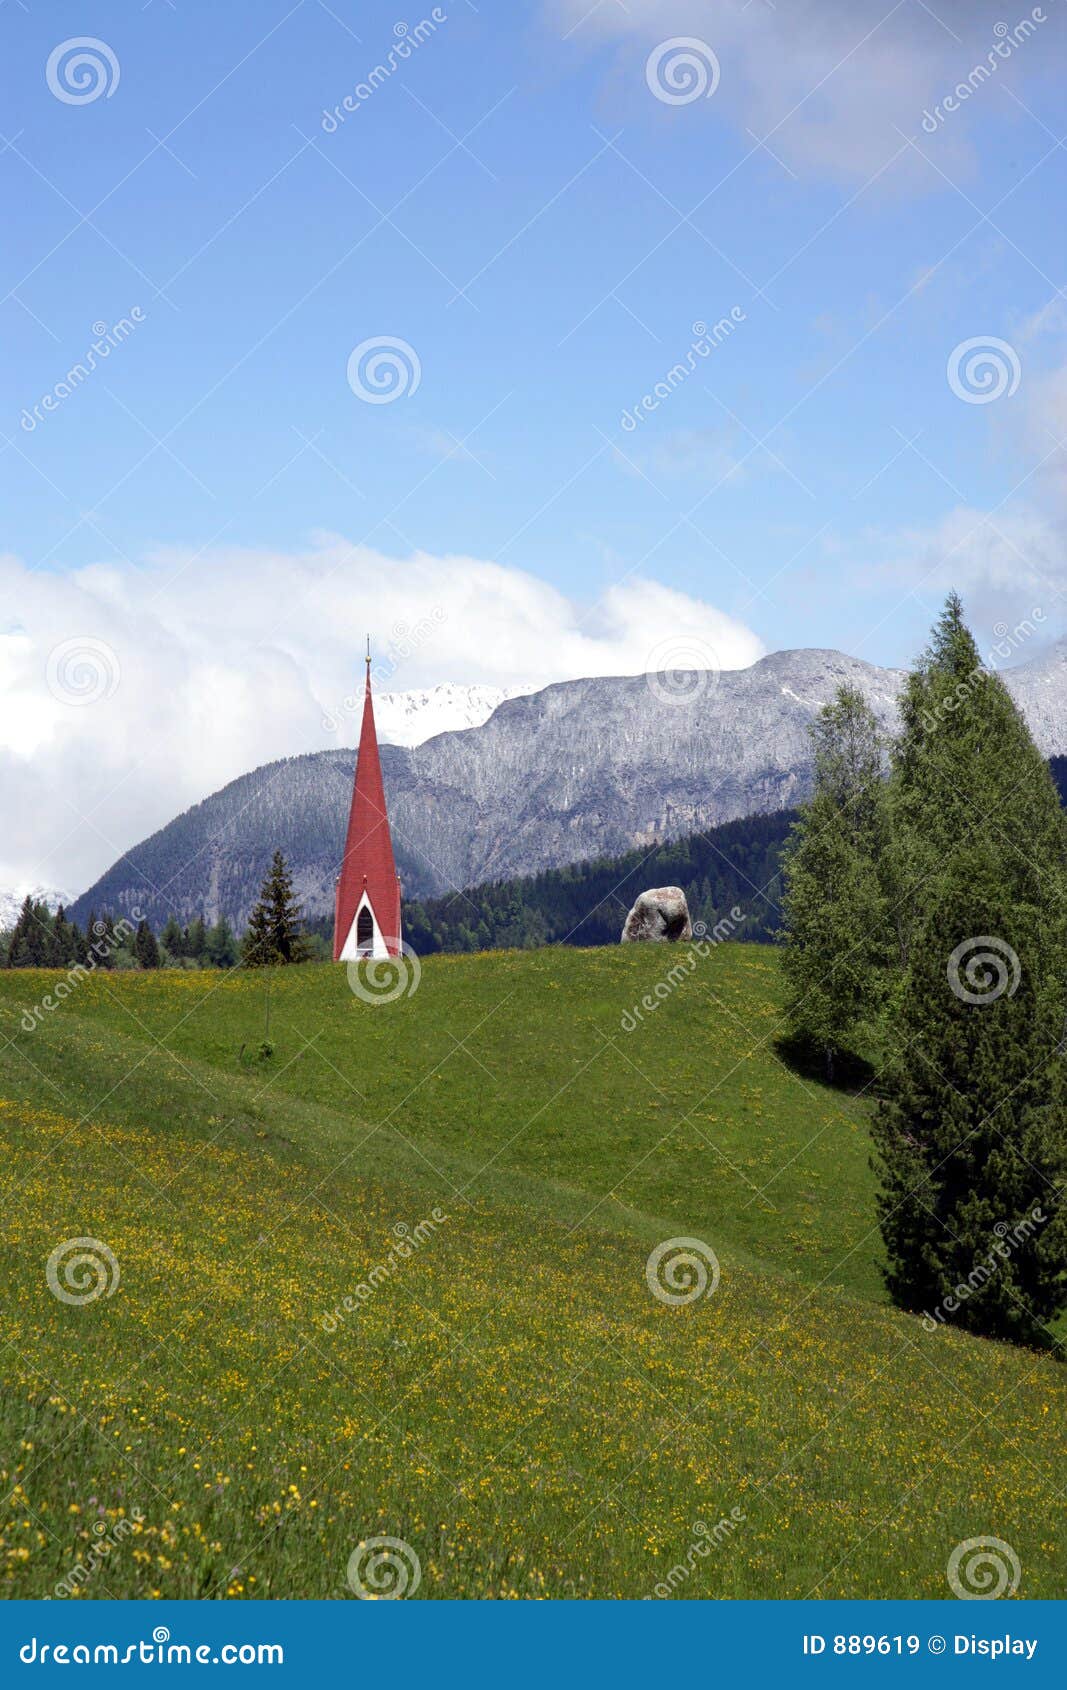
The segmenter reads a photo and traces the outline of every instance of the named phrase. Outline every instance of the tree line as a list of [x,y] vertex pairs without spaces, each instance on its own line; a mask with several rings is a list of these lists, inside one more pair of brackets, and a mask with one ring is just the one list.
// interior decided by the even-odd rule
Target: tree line
[[321,939],[306,932],[300,907],[293,893],[291,873],[280,850],[275,853],[243,938],[239,941],[225,915],[209,927],[200,916],[183,927],[172,914],[157,937],[146,920],[90,911],[85,929],[67,918],[62,905],[53,913],[43,901],[26,896],[12,931],[0,935],[0,965],[10,967],[137,969],[227,969],[241,964],[252,967],[327,959],[331,952]]
[[[685,892],[692,919],[711,931],[727,911],[741,911],[731,920],[730,938],[772,943],[780,926],[780,856],[796,814],[795,810],[743,818],[685,837],[528,876],[488,883],[434,899],[404,901],[403,934],[420,956],[440,951],[467,952],[565,943],[582,946],[617,944],[629,905],[651,883],[680,885]],[[333,918],[305,918],[293,893],[291,871],[282,852],[276,851],[243,937],[237,938],[225,916],[212,926],[199,917],[182,927],[172,914],[156,935],[144,920],[115,937],[115,917],[89,915],[87,929],[106,931],[109,966],[207,968],[329,960],[332,956]],[[86,939],[63,915],[27,898],[14,933],[0,939],[0,960],[11,966],[65,966],[85,959]]]
[[1000,678],[983,667],[958,597],[952,594],[902,695],[900,735],[887,747],[861,694],[845,686],[824,710],[814,728],[815,786],[787,845],[783,864],[788,1028],[831,1081],[863,1058],[872,1066],[867,1083],[878,1098],[872,1133],[887,1287],[898,1305],[940,1322],[1042,1346],[1054,1343],[1051,1324],[1067,1303],[1067,1213],[1063,1199],[1067,1162],[1067,824],[1052,774]]
[[157,937],[144,919],[135,920],[105,912],[89,914],[84,931],[77,922],[68,919],[61,904],[53,914],[44,902],[26,896],[12,931],[0,935],[0,966],[62,968],[80,965],[119,970],[132,969],[230,967],[239,959],[238,943],[225,917],[209,927],[199,918],[183,927],[172,917]]

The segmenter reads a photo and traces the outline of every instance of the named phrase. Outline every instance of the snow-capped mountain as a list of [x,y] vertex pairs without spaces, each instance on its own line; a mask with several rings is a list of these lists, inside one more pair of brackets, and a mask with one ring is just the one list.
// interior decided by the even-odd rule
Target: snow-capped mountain
[[[403,711],[421,743],[382,745],[381,761],[396,860],[406,895],[420,897],[624,850],[760,811],[788,809],[809,790],[811,769],[810,723],[841,682],[858,685],[888,728],[893,724],[902,675],[828,650],[778,653],[745,670],[661,676],[600,677],[567,682],[504,700],[482,724],[422,738],[430,718]],[[352,786],[359,718],[346,707],[339,747],[265,766],[239,778],[179,817],[121,858],[75,905],[75,916],[84,920],[90,908],[124,912],[136,905],[156,927],[174,910],[183,921],[201,912],[211,921],[222,911],[242,928],[275,848],[290,862],[297,894],[308,916],[329,915]],[[379,737],[386,737],[385,694],[375,695]],[[469,695],[471,688],[441,687],[434,693]]]
[[[483,725],[502,701],[536,689],[523,687],[501,688],[486,685],[443,683],[429,689],[376,693],[374,704],[377,731],[380,742],[410,747],[419,745],[438,734]],[[358,734],[359,716],[353,711],[354,738]]]
[[[388,699],[401,700],[388,722],[395,743],[383,745],[381,761],[396,857],[405,893],[416,898],[623,851],[757,813],[792,808],[811,791],[810,724],[843,682],[860,688],[887,733],[894,733],[903,674],[826,649],[770,654],[745,670],[578,679],[496,702],[491,688],[442,686],[421,694],[380,694],[375,699],[380,738],[387,738]],[[242,927],[276,848],[284,851],[307,915],[329,916],[352,784],[359,718],[346,712],[338,747],[266,765],[232,782],[129,851],[77,902],[73,914],[84,921],[90,909],[127,912],[136,905],[156,927],[173,911],[183,920],[223,914]],[[1023,666],[1001,672],[1046,755],[1067,754],[1067,645],[1066,641]],[[445,709],[482,710],[488,719],[456,731],[439,731]]]
[[24,884],[13,888],[0,890],[0,931],[9,929],[14,925],[25,898],[29,894],[35,902],[43,901],[53,913],[60,903],[67,907],[74,901],[74,894],[62,891],[52,887],[34,886]]

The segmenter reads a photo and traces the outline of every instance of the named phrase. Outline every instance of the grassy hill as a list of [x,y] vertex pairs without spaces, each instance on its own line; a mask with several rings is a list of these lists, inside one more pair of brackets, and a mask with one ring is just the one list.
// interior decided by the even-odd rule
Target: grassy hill
[[[4,1277],[0,1561],[4,1594],[40,1597],[93,1561],[80,1596],[349,1596],[345,1566],[359,1541],[382,1533],[410,1543],[423,1567],[419,1596],[650,1596],[677,1564],[679,1597],[945,1596],[947,1557],[960,1540],[990,1534],[1013,1545],[1027,1598],[1058,1594],[1065,1371],[1051,1358],[938,1330],[886,1307],[877,1271],[866,1099],[829,1090],[785,1068],[773,1049],[781,997],[776,955],[761,946],[723,946],[635,1017],[680,952],[638,947],[430,957],[415,994],[371,1005],[330,965],[262,973],[97,975],[28,1032],[21,1019],[57,978],[29,970],[0,974],[0,1261]],[[722,1267],[714,1295],[666,1307],[645,1283],[649,1251],[676,1236],[703,1240]],[[112,1294],[75,1306],[51,1294],[45,1264],[60,1242],[81,1236],[107,1244],[122,1276]],[[730,1520],[706,1557],[689,1552],[719,1520]],[[268,983],[272,1053],[261,1058]]]

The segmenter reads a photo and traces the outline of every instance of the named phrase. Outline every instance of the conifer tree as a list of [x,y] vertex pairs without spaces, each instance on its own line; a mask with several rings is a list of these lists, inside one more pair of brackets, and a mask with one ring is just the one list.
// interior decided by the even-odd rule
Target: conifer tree
[[24,899],[12,930],[8,948],[7,967],[29,966],[28,961],[24,961],[29,947],[29,938],[33,912],[33,901],[28,893]]
[[291,874],[281,851],[275,850],[271,867],[263,883],[258,900],[251,913],[242,948],[242,961],[249,967],[299,963],[307,960],[307,944],[303,931],[301,909],[293,894]]
[[59,904],[52,920],[52,946],[55,966],[67,967],[77,960],[75,933],[73,926],[67,921],[63,905]]
[[1064,819],[1049,771],[1001,680],[983,669],[956,596],[951,597],[902,700],[903,733],[894,753],[891,786],[893,898],[902,974],[887,1024],[891,1054],[874,1134],[881,1188],[877,1209],[887,1254],[886,1283],[898,1304],[982,1333],[1034,1343],[1048,1341],[1048,1325],[1067,1299],[1067,1244],[1062,1193],[1067,1170],[1067,1110],[1062,1043],[1067,1015],[1067,840]]
[[1047,891],[1060,887],[1067,850],[1067,828],[1051,774],[1020,713],[999,678],[983,667],[975,641],[966,625],[959,595],[949,596],[928,648],[907,681],[901,700],[901,731],[892,752],[890,893],[901,965],[907,965],[912,935],[927,905],[929,888],[961,843],[987,837],[1004,858],[1005,870],[1042,866]]
[[52,918],[44,902],[35,902],[30,894],[26,894],[12,934],[8,952],[8,967],[45,967],[53,964]]
[[143,969],[158,969],[161,964],[159,945],[146,920],[142,919],[138,924],[133,946],[133,954],[139,967]]
[[172,911],[168,916],[160,937],[160,942],[170,958],[177,959],[183,954],[182,941],[182,930]]
[[226,918],[223,914],[208,933],[206,943],[206,959],[212,967],[225,969],[232,968],[237,963],[239,954],[236,939]]
[[873,1130],[881,1181],[877,1210],[887,1254],[886,1284],[899,1305],[982,1334],[1037,1344],[1048,1343],[1050,1323],[1067,1301],[1067,1217],[1063,1204],[1067,1171],[1067,1101],[1060,1044],[1063,1028],[1063,959],[1045,927],[1047,911],[1034,873],[1029,886],[1006,882],[998,853],[987,844],[961,849],[939,881],[913,946],[912,959],[894,1018],[897,1050]]
[[115,955],[117,946],[113,920],[107,912],[103,912],[98,916],[94,917],[91,926],[89,940],[97,967],[112,971],[116,965]]
[[828,1078],[833,1078],[836,1057],[843,1051],[856,1049],[870,1030],[885,995],[889,957],[887,909],[878,866],[886,844],[886,805],[880,733],[873,712],[857,689],[843,685],[813,725],[815,789],[787,843],[783,864],[785,887],[783,906],[787,927],[783,964],[788,987],[787,1016],[792,1032],[820,1053]]

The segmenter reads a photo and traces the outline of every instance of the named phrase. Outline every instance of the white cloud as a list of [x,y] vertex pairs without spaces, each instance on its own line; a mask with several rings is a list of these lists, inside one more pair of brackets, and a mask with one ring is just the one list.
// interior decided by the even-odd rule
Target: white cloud
[[[960,504],[944,514],[934,525],[905,527],[890,533],[866,532],[862,544],[862,562],[849,576],[854,585],[880,596],[894,592],[901,598],[911,593],[933,608],[951,589],[962,594],[967,618],[983,650],[995,638],[995,630],[1039,611],[1038,621],[1052,636],[1062,628],[1065,608],[1064,526],[1043,508],[1019,506],[991,513]],[[845,548],[855,556],[856,546],[832,542],[839,555]]]
[[4,796],[5,828],[0,885],[43,882],[81,891],[129,846],[226,782],[264,762],[339,743],[324,721],[359,686],[364,635],[371,634],[382,689],[418,688],[444,681],[537,686],[581,676],[643,672],[666,642],[682,636],[694,650],[711,649],[722,668],[745,667],[763,653],[758,636],[714,607],[649,580],[624,581],[587,609],[525,571],[460,556],[393,558],[322,535],[310,550],[296,555],[236,549],[192,554],[161,550],[134,571],[97,564],[67,575],[34,573],[13,556],[0,557],[1,602],[17,609],[0,633],[0,789]]
[[[923,113],[947,96],[995,51],[994,25],[1005,19],[1010,27],[1031,14],[1028,4],[1006,13],[1000,0],[939,0],[931,7],[909,0],[894,7],[885,0],[792,0],[786,5],[757,0],[676,0],[665,10],[661,0],[605,0],[593,8],[588,0],[545,0],[548,21],[574,51],[605,41],[620,42],[617,66],[608,83],[609,97],[631,116],[636,107],[664,122],[730,121],[749,145],[762,138],[792,168],[840,180],[868,180],[883,168],[902,145],[902,132],[929,146],[939,168],[954,175],[970,163],[968,134],[975,114],[994,100],[998,118],[1004,117],[1004,95],[982,81],[930,136],[922,131]],[[656,112],[644,81],[644,60],[651,48],[674,37],[692,37],[709,45],[719,61],[721,76],[712,98],[678,109],[665,104]],[[996,83],[1017,86],[1024,75],[1049,70],[1050,56],[1062,47],[1062,30],[1056,7],[1045,7],[1045,21],[1006,58],[994,58]],[[895,188],[906,182],[935,186],[941,179],[913,153],[904,154],[886,180]]]
[[[862,565],[855,573],[856,584],[880,594],[893,587],[933,602],[952,589],[959,590],[980,645],[994,637],[994,631],[1039,611],[1050,636],[1061,633],[1067,610],[1067,339],[1067,309],[1058,297],[1010,328],[1010,343],[1022,369],[1016,398],[988,404],[984,410],[991,449],[1012,464],[1013,490],[1005,503],[986,510],[961,502],[930,524],[902,526],[894,531],[869,531],[863,536]],[[836,538],[832,544],[839,556],[856,548]]]
[[[934,522],[884,531],[869,529],[856,537],[825,535],[821,550],[855,607],[865,599],[879,610],[869,622],[862,615],[859,624],[867,630],[851,642],[855,657],[868,657],[871,635],[880,634],[899,610],[923,609],[919,632],[925,632],[948,592],[958,590],[979,648],[987,657],[1006,630],[1030,619],[1042,632],[1042,645],[1062,636],[1067,608],[1067,577],[1064,570],[1064,525],[1043,507],[1019,505],[1010,510],[980,510],[970,505],[956,505]],[[1039,647],[1029,645],[1016,661],[1030,661]]]

